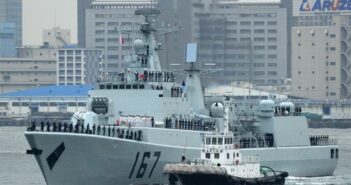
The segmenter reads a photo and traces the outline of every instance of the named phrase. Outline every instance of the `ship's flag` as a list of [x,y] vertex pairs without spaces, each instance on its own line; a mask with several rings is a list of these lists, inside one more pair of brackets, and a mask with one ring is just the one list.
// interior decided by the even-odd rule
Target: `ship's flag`
[[119,40],[119,44],[122,45],[124,44],[124,39],[120,33]]

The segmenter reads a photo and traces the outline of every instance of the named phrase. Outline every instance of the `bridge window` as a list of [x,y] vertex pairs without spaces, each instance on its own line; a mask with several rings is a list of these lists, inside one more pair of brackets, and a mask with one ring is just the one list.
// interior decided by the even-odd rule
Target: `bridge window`
[[142,83],[140,86],[139,84],[139,89],[144,89],[145,87],[144,83],[143,85]]
[[223,138],[218,138],[218,143],[219,145],[223,145]]
[[133,87],[133,89],[138,89],[138,85],[135,84],[131,87]]
[[101,89],[105,89],[105,85],[100,85],[99,89],[100,88]]
[[206,138],[206,145],[210,145],[211,143],[211,138]]
[[338,149],[335,149],[335,158],[338,159]]
[[331,159],[335,158],[334,157],[334,149],[331,149],[331,154],[330,152],[331,156]]
[[131,89],[131,85],[126,85],[126,89]]
[[113,89],[118,89],[118,85],[113,85]]
[[108,85],[106,85],[106,89],[111,89],[112,87],[112,85],[110,84]]
[[119,85],[119,89],[125,89],[125,85]]
[[210,159],[211,158],[210,155],[211,157],[210,153],[206,153],[205,156],[205,158]]
[[212,138],[212,145],[216,145],[217,143],[217,138],[213,137],[215,138]]
[[215,159],[219,159],[219,155],[220,157],[219,153],[215,153],[214,156]]

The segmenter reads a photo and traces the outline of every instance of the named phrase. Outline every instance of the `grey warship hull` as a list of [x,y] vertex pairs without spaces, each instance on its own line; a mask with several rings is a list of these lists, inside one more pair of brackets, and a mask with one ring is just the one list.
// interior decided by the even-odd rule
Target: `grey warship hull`
[[[151,128],[149,129],[141,128],[146,135],[144,137],[149,139],[151,142],[140,141],[122,138],[88,134],[53,132],[45,132],[29,131],[25,133],[26,138],[31,148],[42,151],[34,155],[48,185],[77,184],[95,185],[134,184],[163,184],[168,183],[168,177],[163,175],[163,166],[170,163],[179,163],[183,154],[189,158],[195,158],[199,156],[201,151],[200,144],[196,148],[192,143],[201,142],[201,132],[172,130]],[[338,161],[330,158],[330,150],[338,146],[329,145],[328,146],[304,147],[292,147],[254,148],[241,150],[243,156],[250,156],[259,155],[261,160],[261,164],[272,168],[279,171],[286,171],[293,176],[321,176],[332,175]],[[155,139],[161,142],[153,142],[152,135],[155,135]],[[162,143],[162,141],[172,143],[168,144]]]

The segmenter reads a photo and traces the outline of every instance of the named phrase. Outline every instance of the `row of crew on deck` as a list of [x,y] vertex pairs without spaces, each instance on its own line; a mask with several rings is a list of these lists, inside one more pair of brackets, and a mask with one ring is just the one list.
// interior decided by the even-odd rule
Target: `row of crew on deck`
[[140,80],[146,82],[174,82],[174,74],[170,72],[153,71],[149,71],[145,70],[141,76],[140,74]]
[[329,144],[329,136],[327,135],[318,135],[314,136],[310,136],[310,142],[312,146],[323,145]]
[[189,130],[208,131],[215,130],[216,123],[215,122],[215,121],[194,120],[192,119],[179,119],[168,117],[166,117],[164,121],[165,125],[165,128],[174,129]]
[[[110,81],[129,82],[174,82],[174,74],[170,72],[150,71],[145,70],[144,72],[141,72],[129,70],[127,71],[118,73],[118,76],[105,76],[100,80],[103,81]],[[98,82],[100,81],[99,79]]]
[[[142,141],[143,137],[142,132],[141,130],[136,130],[120,128],[113,126],[105,126],[97,125],[93,124],[91,128],[89,124],[87,124],[85,128],[84,123],[78,123],[74,125],[72,124],[74,123],[69,123],[69,124],[65,122],[64,123],[58,122],[59,123],[53,122],[47,122],[41,121],[40,124],[40,130],[38,131],[45,132],[56,132],[73,133],[90,134],[95,135],[99,135],[111,137],[115,137],[129,139],[133,140]],[[36,122],[32,121],[30,125],[27,130],[30,131],[37,131],[37,127]]]

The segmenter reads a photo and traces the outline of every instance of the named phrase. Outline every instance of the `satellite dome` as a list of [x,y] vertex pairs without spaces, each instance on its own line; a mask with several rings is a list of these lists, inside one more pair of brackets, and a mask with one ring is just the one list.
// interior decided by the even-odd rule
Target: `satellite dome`
[[222,103],[219,103],[217,102],[212,104],[210,109],[211,113],[212,116],[215,117],[223,117],[224,113],[224,107]]
[[133,41],[133,45],[136,50],[138,50],[144,48],[144,41],[140,39],[137,39]]

